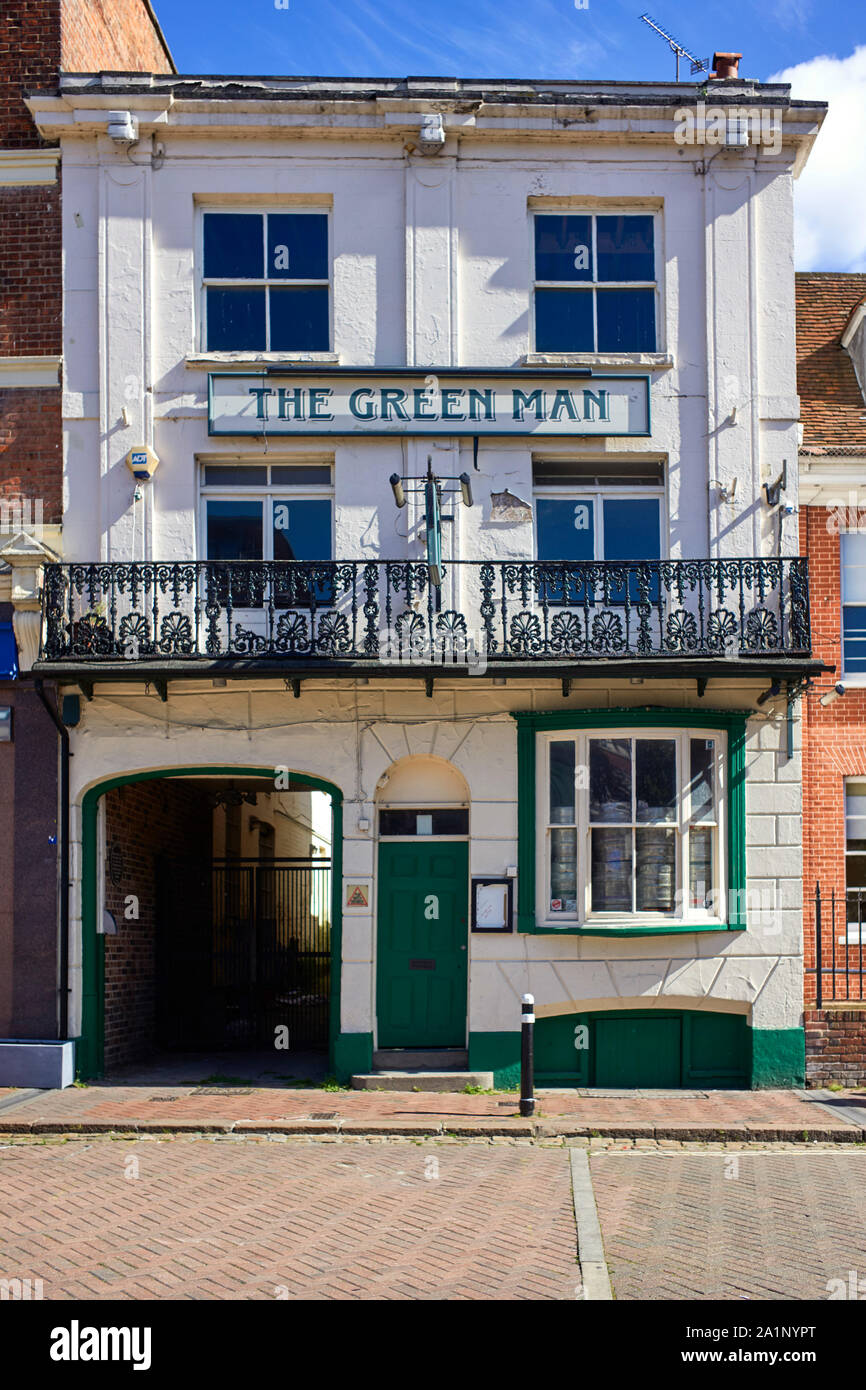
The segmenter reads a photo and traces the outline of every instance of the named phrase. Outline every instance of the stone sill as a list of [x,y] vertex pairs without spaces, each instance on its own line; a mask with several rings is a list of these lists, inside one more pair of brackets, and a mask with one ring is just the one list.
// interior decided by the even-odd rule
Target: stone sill
[[633,353],[611,354],[585,353],[547,353],[529,352],[522,359],[522,364],[528,367],[537,366],[560,367],[587,367],[596,368],[601,372],[614,369],[670,370],[676,365],[670,353]]
[[191,354],[186,357],[185,364],[188,368],[211,371],[236,369],[242,372],[252,372],[258,367],[284,367],[292,370],[303,367],[337,366],[341,363],[339,354],[327,352],[298,355],[279,353],[251,353],[214,352]]

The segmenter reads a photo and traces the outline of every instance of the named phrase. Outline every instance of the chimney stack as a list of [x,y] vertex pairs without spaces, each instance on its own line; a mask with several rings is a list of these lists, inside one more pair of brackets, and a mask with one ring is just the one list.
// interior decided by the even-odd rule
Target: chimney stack
[[716,52],[713,56],[713,69],[710,74],[710,79],[715,80],[738,79],[738,70],[739,62],[742,57],[742,53]]

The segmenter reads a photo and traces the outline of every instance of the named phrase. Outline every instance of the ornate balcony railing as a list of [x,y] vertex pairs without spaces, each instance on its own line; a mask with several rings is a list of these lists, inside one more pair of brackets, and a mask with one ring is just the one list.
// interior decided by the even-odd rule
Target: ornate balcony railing
[[748,660],[809,658],[810,644],[807,561],[796,558],[605,562],[472,561],[446,564],[440,589],[430,585],[426,563],[413,561],[64,563],[45,566],[41,663],[105,664],[237,661],[322,666],[416,663],[438,666],[477,656],[488,663],[569,665],[586,661],[692,659]]

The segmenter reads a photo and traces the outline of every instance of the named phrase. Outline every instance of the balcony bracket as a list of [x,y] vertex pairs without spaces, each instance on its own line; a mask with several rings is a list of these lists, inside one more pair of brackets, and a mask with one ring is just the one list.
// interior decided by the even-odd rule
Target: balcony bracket
[[156,690],[162,703],[167,703],[168,695],[168,679],[155,677],[151,682]]
[[291,686],[294,699],[299,699],[301,695],[301,687],[302,683],[300,678],[292,678],[289,683]]
[[562,687],[562,694],[563,698],[567,698],[570,696],[572,688],[572,678],[563,678],[561,683]]
[[707,677],[698,677],[696,681],[697,691],[697,696],[700,700],[704,696],[707,685]]
[[94,685],[92,681],[79,678],[78,684],[85,698],[88,702],[92,702],[94,695]]
[[425,690],[427,698],[432,698],[434,690],[434,677],[429,675],[425,677]]

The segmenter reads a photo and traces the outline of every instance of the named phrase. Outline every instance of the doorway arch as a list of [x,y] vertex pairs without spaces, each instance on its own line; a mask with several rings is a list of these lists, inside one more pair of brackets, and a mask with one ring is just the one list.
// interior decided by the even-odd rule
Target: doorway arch
[[[104,1068],[105,1034],[105,937],[97,931],[99,846],[98,841],[98,813],[100,800],[108,792],[120,787],[142,782],[197,777],[252,778],[274,786],[274,769],[255,766],[192,765],[126,773],[100,781],[89,788],[82,797],[82,874],[81,907],[82,914],[81,1027],[76,1050],[76,1071],[82,1079],[101,1075]],[[326,779],[290,771],[292,785],[322,792],[330,796],[332,812],[331,956],[328,1042],[329,1067],[334,1070],[335,1046],[340,1024],[340,999],[342,940],[343,795],[339,787]]]

